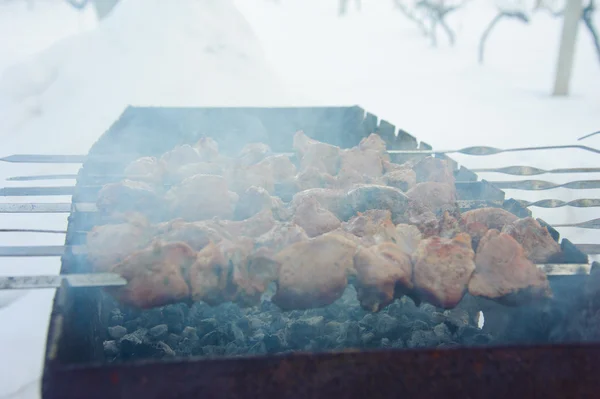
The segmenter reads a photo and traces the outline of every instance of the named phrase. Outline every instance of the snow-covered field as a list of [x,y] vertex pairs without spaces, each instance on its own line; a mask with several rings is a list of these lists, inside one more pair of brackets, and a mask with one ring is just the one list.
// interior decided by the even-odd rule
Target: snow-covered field
[[[580,29],[570,98],[550,98],[561,23],[540,12],[529,25],[509,20],[500,22],[488,41],[485,66],[477,65],[478,38],[495,11],[491,1],[475,0],[449,20],[457,34],[457,44],[450,48],[440,32],[438,48],[432,48],[412,23],[405,19],[388,0],[363,0],[363,9],[338,19],[336,0],[197,0],[123,0],[113,15],[97,28],[89,9],[79,14],[60,2],[36,1],[33,11],[21,6],[0,6],[0,33],[4,39],[0,45],[0,118],[1,156],[16,153],[84,153],[127,104],[154,105],[360,105],[438,148],[450,149],[474,145],[488,145],[504,148],[533,145],[574,144],[578,137],[600,129],[600,67],[587,31]],[[0,293],[0,399],[28,385],[10,398],[36,397],[36,379],[40,376],[47,323],[53,290],[29,292],[17,298],[14,294]],[[453,157],[468,167],[528,165],[544,168],[599,166],[599,156],[578,151],[506,154],[489,157]],[[60,265],[58,259],[0,258],[0,275],[56,273]],[[66,216],[1,215],[0,227],[28,227],[65,228]],[[569,208],[550,210],[534,209],[535,214],[553,224],[582,221],[598,217],[598,210]],[[509,197],[531,200],[542,198],[572,199],[600,197],[600,190],[574,190],[558,189],[541,192],[508,191]],[[0,176],[73,172],[75,167],[1,164]],[[62,244],[62,236],[0,234],[1,245]],[[560,233],[577,243],[600,243],[598,231],[563,228]],[[570,180],[599,179],[600,174],[543,176],[539,178],[559,183]],[[487,180],[516,180],[507,175],[485,174]],[[582,142],[600,148],[600,135]],[[68,198],[36,198],[37,202],[69,200]],[[28,185],[23,183],[2,182],[4,186]],[[6,198],[2,201],[25,201],[30,199]],[[59,185],[71,183],[57,181],[46,184]],[[18,299],[2,308],[10,299]]]

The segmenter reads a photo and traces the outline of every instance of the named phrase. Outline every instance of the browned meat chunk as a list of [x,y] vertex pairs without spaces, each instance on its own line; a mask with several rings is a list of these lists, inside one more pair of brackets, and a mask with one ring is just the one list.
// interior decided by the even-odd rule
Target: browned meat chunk
[[310,240],[296,243],[284,249],[276,255],[275,259],[280,265],[276,294],[272,297],[272,301],[283,310],[306,309],[325,306],[331,304],[341,296],[347,285],[347,277],[353,273],[353,258],[356,251],[356,244],[340,236],[332,235],[325,235]]
[[416,173],[411,169],[407,168],[405,169],[400,169],[394,170],[389,172],[384,175],[384,180],[387,185],[397,188],[405,192],[407,191],[416,185]]
[[244,166],[249,166],[257,163],[261,161],[267,157],[271,152],[271,150],[269,146],[263,143],[249,143],[243,147],[238,157],[238,161],[239,165]]
[[185,179],[181,184],[174,186],[166,193],[165,198],[169,206],[172,215],[180,217],[188,221],[194,221],[210,219],[214,217],[225,219],[232,219],[237,196],[231,194],[228,190],[227,185],[223,177],[214,175],[198,175]]
[[423,183],[419,183],[408,191],[406,194],[410,199],[421,204],[433,212],[438,213],[448,209],[454,209],[456,205],[456,191],[454,186],[446,183],[432,182],[425,182]]
[[202,137],[193,147],[200,156],[202,161],[216,161],[219,157],[219,147],[217,142],[213,139],[209,137]]
[[183,242],[187,244],[193,249],[198,251],[201,250],[211,242],[217,243],[225,239],[231,238],[227,231],[211,221],[190,222],[186,222],[182,219],[177,219],[160,225],[157,230],[157,235],[160,240],[166,242]]
[[156,215],[156,210],[161,208],[161,199],[153,187],[143,182],[126,180],[116,183],[112,183],[104,185],[98,194],[97,202],[96,203],[98,210],[109,213],[116,212],[141,211],[153,211]]
[[357,274],[356,285],[358,298],[363,308],[376,313],[394,300],[398,296],[413,289],[412,278],[412,265],[410,256],[406,254],[397,246],[389,241],[369,248],[359,248],[354,258],[354,265]]
[[297,207],[292,221],[299,226],[303,228],[309,237],[314,237],[325,233],[335,229],[339,228],[341,224],[339,219],[331,212],[321,206],[315,198],[308,198]]
[[340,162],[340,148],[335,146],[317,141],[310,138],[300,130],[294,135],[293,142],[294,149],[300,161],[301,169],[303,170],[311,166],[316,168],[321,171],[332,175],[336,175],[338,171]]
[[347,195],[347,201],[355,215],[358,212],[364,212],[371,209],[381,209],[390,211],[393,219],[400,217],[405,213],[408,205],[408,197],[398,189],[392,187],[377,185],[362,185],[350,190]]
[[415,252],[418,247],[420,242],[423,238],[421,233],[417,227],[413,225],[405,224],[397,224],[396,227],[397,246],[406,254],[411,255]]
[[183,243],[172,243],[166,244],[156,241],[151,247],[132,254],[123,261],[113,267],[112,272],[119,274],[128,282],[126,286],[108,290],[120,301],[127,305],[143,309],[166,305],[179,302],[188,299],[190,293],[189,288],[183,276],[183,270],[187,270],[196,258],[196,253],[187,245]]
[[375,151],[381,155],[385,161],[389,160],[389,156],[387,153],[386,144],[384,140],[378,135],[372,132],[368,137],[363,138],[360,142],[358,146],[359,150],[371,150]]
[[245,167],[237,166],[233,168],[225,174],[231,190],[241,195],[245,191],[252,186],[261,187],[268,191],[270,194],[274,192],[275,181],[273,175],[273,169],[272,164],[261,162],[260,163]]
[[295,166],[287,155],[279,154],[281,155],[274,155],[267,157],[259,163],[262,165],[268,165],[272,171],[272,175],[275,182],[278,183],[285,182],[293,179],[297,172],[296,166]]
[[164,164],[167,175],[170,176],[174,175],[178,169],[185,165],[193,163],[199,163],[203,160],[199,153],[188,144],[176,147],[172,150],[164,153],[160,159],[160,162]]
[[417,183],[428,182],[446,183],[451,185],[455,185],[455,180],[451,166],[446,160],[431,157],[427,157],[416,163],[413,168],[416,173]]
[[322,207],[328,210],[341,220],[346,220],[354,214],[346,199],[346,194],[343,190],[338,190],[318,188],[312,188],[314,189],[305,190],[298,193],[294,196],[291,202],[291,209],[295,210],[301,203],[310,198],[316,199]]
[[120,224],[112,224],[100,226],[95,226],[91,231],[87,233],[87,257],[88,261],[92,266],[94,272],[108,272],[116,264],[122,261],[128,256],[138,250],[148,245],[152,239],[153,231],[150,225],[146,223],[124,223]]
[[154,157],[143,157],[134,161],[127,166],[124,171],[124,175],[126,179],[145,182],[151,185],[158,185],[163,184],[165,173],[165,169],[164,164]]
[[339,171],[338,175],[334,179],[334,184],[333,186],[339,189],[347,189],[353,187],[358,184],[364,184],[365,180],[364,176],[358,171],[354,169],[347,166],[342,166]]
[[422,234],[424,239],[438,234],[439,230],[439,222],[435,214],[431,210],[421,203],[417,201],[410,201],[407,210],[404,215],[404,219],[409,223],[416,226]]
[[471,238],[466,234],[462,233],[451,239],[432,237],[421,241],[416,251],[413,255],[413,279],[416,291],[420,297],[435,306],[445,308],[453,308],[460,302],[467,290],[467,286],[475,268],[474,260],[474,253],[471,247]]
[[247,219],[264,210],[270,210],[275,218],[278,220],[288,220],[292,217],[291,212],[280,198],[271,196],[264,188],[252,186],[243,193],[241,194],[235,210],[235,218],[239,220]]
[[372,236],[381,231],[381,225],[385,222],[391,222],[392,220],[390,211],[381,209],[382,210],[370,210],[363,213],[359,213],[347,222],[343,223],[343,229],[359,237]]
[[307,167],[304,171],[300,172],[296,177],[297,186],[299,190],[307,190],[313,188],[332,188],[336,183],[336,179],[332,176],[326,173],[322,172],[318,169],[314,167]]
[[535,219],[529,217],[517,220],[503,228],[502,232],[511,235],[523,247],[525,256],[531,261],[535,263],[541,263],[548,262],[561,252],[560,246],[552,237],[546,227],[542,227]]
[[379,177],[383,175],[383,167],[381,155],[378,151],[369,149],[361,150],[357,148],[350,149],[341,151],[340,168],[346,168],[355,170],[364,176],[373,177]]
[[474,223],[481,223],[489,229],[494,229],[501,230],[504,226],[514,222],[518,219],[515,215],[501,208],[493,208],[489,207],[487,208],[481,208],[468,211],[462,214],[464,220],[467,225]]
[[535,299],[550,297],[551,292],[546,275],[525,257],[523,248],[516,240],[506,233],[502,233],[492,228],[481,240],[475,257],[476,269],[469,283],[469,294],[495,300],[507,305],[513,305],[525,303]]
[[177,169],[169,175],[169,180],[173,183],[178,183],[190,177],[200,174],[221,175],[223,172],[221,166],[215,163],[201,162],[196,162],[183,165]]
[[459,220],[462,217],[458,214],[453,216],[447,211],[445,211],[439,221],[439,230],[438,235],[443,238],[452,238],[459,234],[463,231],[461,224]]
[[[267,263],[266,258],[259,256],[251,257],[253,246],[251,240],[238,240],[234,242],[224,240],[218,244],[211,243],[198,253],[196,261],[190,268],[189,277],[192,299],[196,301],[203,301],[210,305],[217,305],[224,302],[234,301],[243,306],[256,305],[259,301],[262,293],[270,281],[274,280],[276,276],[276,263],[271,260]],[[250,271],[256,272],[252,275]]]
[[286,223],[277,223],[271,230],[257,238],[254,245],[258,248],[264,247],[272,251],[272,253],[276,253],[294,243],[302,241],[307,241],[309,238],[305,231],[299,226],[293,223],[290,222]]
[[228,232],[231,237],[238,237],[242,236],[247,237],[257,237],[271,230],[275,226],[276,222],[271,211],[272,210],[264,210],[248,219],[241,221],[217,220],[213,222]]

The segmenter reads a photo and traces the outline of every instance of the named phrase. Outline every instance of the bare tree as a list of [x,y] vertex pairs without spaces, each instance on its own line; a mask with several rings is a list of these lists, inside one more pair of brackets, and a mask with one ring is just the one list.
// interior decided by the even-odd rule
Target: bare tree
[[[350,0],[339,0],[339,8],[338,15],[341,16],[346,15],[348,11],[349,3],[350,5]],[[357,10],[361,10],[361,0],[355,0],[355,3]]]
[[516,19],[528,24],[530,21],[528,17],[525,13],[517,11],[505,11],[499,10],[498,14],[494,17],[490,23],[486,28],[483,33],[480,40],[479,46],[479,50],[478,59],[480,64],[483,64],[484,59],[484,55],[485,45],[488,38],[492,30],[501,19]]
[[79,10],[83,9],[91,2],[95,9],[98,19],[101,20],[105,18],[112,10],[115,7],[119,0],[64,0],[69,4]]

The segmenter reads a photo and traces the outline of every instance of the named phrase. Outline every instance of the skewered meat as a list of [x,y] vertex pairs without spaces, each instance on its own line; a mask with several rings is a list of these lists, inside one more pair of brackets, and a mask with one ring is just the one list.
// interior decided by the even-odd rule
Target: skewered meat
[[408,197],[397,188],[379,185],[362,185],[350,190],[347,195],[347,201],[354,215],[357,212],[364,212],[371,209],[386,209],[391,211],[392,217],[394,219],[403,215],[407,208],[408,204]]
[[379,177],[383,175],[383,167],[381,155],[378,151],[369,149],[361,150],[357,148],[350,149],[341,151],[340,162],[340,168],[346,168],[355,170],[361,174],[370,177]]
[[252,186],[242,193],[236,207],[234,217],[238,220],[243,220],[251,217],[264,210],[270,210],[275,218],[282,221],[291,219],[291,212],[280,198],[271,196],[264,188],[260,187]]
[[381,224],[387,221],[392,222],[391,211],[384,209],[373,209],[375,210],[370,210],[363,213],[359,213],[348,221],[342,225],[345,230],[359,237],[373,236],[381,230]]
[[307,241],[309,238],[305,231],[299,226],[291,222],[285,223],[276,223],[272,229],[259,237],[255,241],[255,247],[260,248],[264,247],[275,253],[292,244],[302,241]]
[[152,238],[153,232],[148,223],[131,223],[127,223],[96,226],[87,234],[87,260],[92,266],[94,272],[108,272],[115,264],[120,262],[133,253],[149,244]]
[[362,174],[357,170],[347,166],[342,166],[339,171],[337,176],[335,176],[334,181],[334,187],[341,189],[347,189],[353,187],[358,184],[364,184],[365,180]]
[[174,149],[163,154],[159,161],[164,165],[167,175],[171,176],[171,175],[176,173],[179,168],[185,165],[193,163],[199,163],[203,160],[199,153],[191,146],[186,144],[181,146],[175,147]]
[[200,156],[202,161],[216,161],[219,157],[219,147],[217,142],[213,139],[209,137],[203,137],[194,144],[193,147]]
[[314,188],[333,188],[336,183],[336,178],[314,167],[307,167],[306,169],[299,173],[296,177],[297,186],[300,191],[309,189]]
[[407,191],[416,185],[416,176],[415,171],[409,168],[393,170],[389,172],[384,175],[384,180],[387,185],[397,188],[405,192]]
[[439,229],[438,236],[445,238],[452,238],[461,233],[463,229],[459,220],[462,217],[459,215],[452,216],[448,211],[445,211],[439,221]]
[[406,224],[397,224],[396,227],[396,235],[397,241],[396,243],[401,250],[408,255],[412,255],[417,249],[419,244],[423,237],[421,233],[417,227],[412,225]]
[[317,141],[310,138],[303,132],[299,131],[293,136],[293,147],[300,161],[301,171],[311,166],[315,167],[321,171],[332,175],[336,175],[338,171],[340,162],[340,148],[335,146]]
[[249,143],[243,147],[238,157],[238,161],[241,166],[249,166],[257,163],[261,161],[267,157],[271,152],[271,150],[269,146],[263,143]]
[[488,207],[471,210],[463,213],[462,215],[467,226],[472,223],[479,223],[490,229],[502,230],[504,226],[514,222],[518,219],[515,215],[501,208],[495,208]]
[[310,238],[320,235],[338,228],[341,226],[340,220],[331,212],[321,206],[315,198],[307,198],[296,208],[294,217],[292,221],[299,226],[303,228]]
[[411,200],[404,215],[404,219],[409,223],[417,227],[422,234],[424,239],[435,235],[439,232],[439,222],[435,214],[428,208],[420,202]]
[[135,307],[145,309],[179,302],[188,299],[190,292],[189,288],[183,276],[184,272],[196,260],[196,253],[187,245],[183,243],[167,243],[155,242],[152,246],[128,256],[125,260],[113,267],[112,272],[117,273],[127,280],[128,284],[123,287],[108,289],[122,303]]
[[231,191],[241,194],[249,188],[253,186],[262,187],[270,193],[274,192],[275,181],[273,175],[273,169],[272,164],[261,162],[256,164],[244,167],[238,165],[229,170],[226,177]]
[[372,150],[377,152],[385,161],[389,161],[389,156],[387,153],[386,144],[384,140],[378,135],[372,132],[369,136],[362,139],[357,147],[361,150]]
[[242,236],[247,237],[257,237],[271,230],[275,226],[276,222],[271,211],[272,210],[264,210],[248,219],[241,221],[217,220],[213,222],[224,229],[231,237],[238,237]]
[[271,301],[283,310],[306,309],[325,306],[331,304],[341,296],[347,285],[348,276],[354,273],[353,264],[353,258],[357,248],[355,243],[341,236],[330,234],[299,242],[292,245],[279,252],[274,258],[280,265],[276,292]]
[[546,227],[541,226],[539,222],[529,216],[528,218],[519,219],[508,225],[503,228],[502,232],[511,235],[523,247],[525,256],[531,261],[535,263],[543,263],[549,261],[562,252],[560,246],[552,237]]
[[460,302],[467,290],[467,286],[475,268],[473,260],[474,253],[471,247],[471,238],[463,232],[452,239],[433,237],[422,240],[413,256],[413,279],[416,291],[420,297],[435,306],[446,308],[453,308]]
[[448,183],[430,182],[425,182],[417,184],[406,193],[409,198],[421,204],[436,214],[448,209],[452,209],[456,207],[456,190],[454,186]]
[[454,186],[455,180],[452,169],[448,162],[442,159],[430,157],[427,157],[416,163],[413,169],[416,174],[417,183],[428,182],[446,183]]
[[217,243],[224,239],[231,239],[229,233],[223,228],[210,221],[191,222],[187,222],[182,219],[177,219],[160,225],[157,229],[157,235],[160,240],[166,242],[184,242],[192,248],[197,251],[201,250],[211,242]]
[[130,163],[124,170],[124,175],[126,179],[145,182],[151,185],[158,185],[163,183],[165,172],[164,164],[154,157],[142,157]]
[[354,265],[357,275],[356,281],[357,295],[362,307],[373,312],[377,312],[390,303],[398,296],[413,289],[412,276],[412,266],[410,256],[405,253],[396,245],[390,242],[385,242],[369,248],[360,248],[354,257]]
[[215,163],[203,162],[196,162],[183,165],[178,168],[169,175],[169,180],[173,183],[178,183],[184,180],[189,177],[192,177],[196,175],[201,174],[221,175],[223,171],[221,166]]
[[273,178],[276,183],[286,182],[293,179],[297,172],[296,166],[295,166],[287,155],[279,154],[281,155],[275,155],[269,156],[260,162],[260,164],[267,165],[271,168]]
[[176,215],[188,221],[193,221],[210,219],[214,217],[225,219],[232,219],[235,206],[238,199],[236,194],[228,192],[227,184],[223,177],[215,175],[197,175],[186,179],[178,185],[173,187],[166,193],[165,198],[169,206],[172,215]]
[[146,183],[139,181],[126,180],[120,182],[107,184],[100,189],[96,203],[98,210],[105,212],[110,212],[147,211],[152,211],[156,214],[158,209],[161,209],[161,199],[153,187]]
[[297,193],[292,199],[290,208],[295,211],[301,203],[310,198],[316,199],[322,207],[328,210],[341,220],[346,220],[355,214],[346,199],[346,194],[343,190],[338,190],[318,188],[313,188]]
[[506,305],[515,305],[529,302],[536,299],[551,297],[551,291],[545,274],[526,258],[523,248],[514,238],[505,233],[501,233],[497,230],[491,228],[480,241],[475,258],[476,269],[469,283],[469,294],[495,300]]

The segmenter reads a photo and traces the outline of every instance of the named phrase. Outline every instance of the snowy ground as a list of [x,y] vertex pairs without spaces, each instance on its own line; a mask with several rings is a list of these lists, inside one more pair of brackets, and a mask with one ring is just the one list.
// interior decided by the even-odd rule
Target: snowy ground
[[[576,138],[600,129],[600,68],[587,32],[580,29],[571,96],[565,99],[549,98],[561,26],[558,21],[539,13],[528,27],[516,21],[502,21],[489,39],[484,67],[477,65],[477,40],[495,9],[484,0],[476,1],[450,21],[457,30],[457,46],[449,48],[440,33],[440,46],[434,50],[407,19],[392,8],[391,1],[363,0],[363,10],[338,20],[335,0],[282,0],[278,3],[265,0],[235,0],[257,36],[257,41],[226,0],[181,0],[173,3],[160,0],[125,0],[122,10],[95,31],[90,15],[42,4],[31,12],[13,7],[9,14],[0,6],[1,33],[12,40],[0,42],[0,70],[23,59],[26,63],[7,70],[0,82],[0,132],[3,142],[0,157],[14,152],[84,153],[127,104],[178,105],[360,105],[438,148],[458,148],[477,144],[502,147],[575,143]],[[27,386],[10,398],[34,397],[41,368],[48,317],[53,291],[28,292],[0,311],[0,398]],[[509,154],[491,157],[454,157],[468,167],[528,165],[544,168],[598,166],[598,156],[577,151]],[[33,274],[58,272],[59,259],[0,258],[0,274]],[[66,216],[0,216],[0,227],[34,227],[65,228]],[[581,191],[558,189],[542,192],[508,191],[509,197],[531,200],[551,197],[565,200],[600,197],[600,190]],[[535,214],[551,223],[576,222],[598,217],[598,211],[570,208],[549,211],[535,208]],[[72,172],[73,166],[53,167],[0,164],[0,179],[13,175]],[[63,237],[1,234],[2,245],[61,244]],[[600,243],[598,232],[564,228],[560,233],[578,243]],[[558,183],[574,179],[600,179],[600,174],[543,176],[538,177]],[[79,36],[70,38],[38,57],[27,58],[58,39],[79,32]],[[488,180],[516,180],[506,175],[486,174]],[[583,143],[600,148],[600,135]],[[37,202],[69,200],[65,198],[36,198]],[[0,294],[0,307],[12,297]],[[7,198],[2,201],[24,201],[18,198]],[[27,185],[7,182],[5,186]]]

